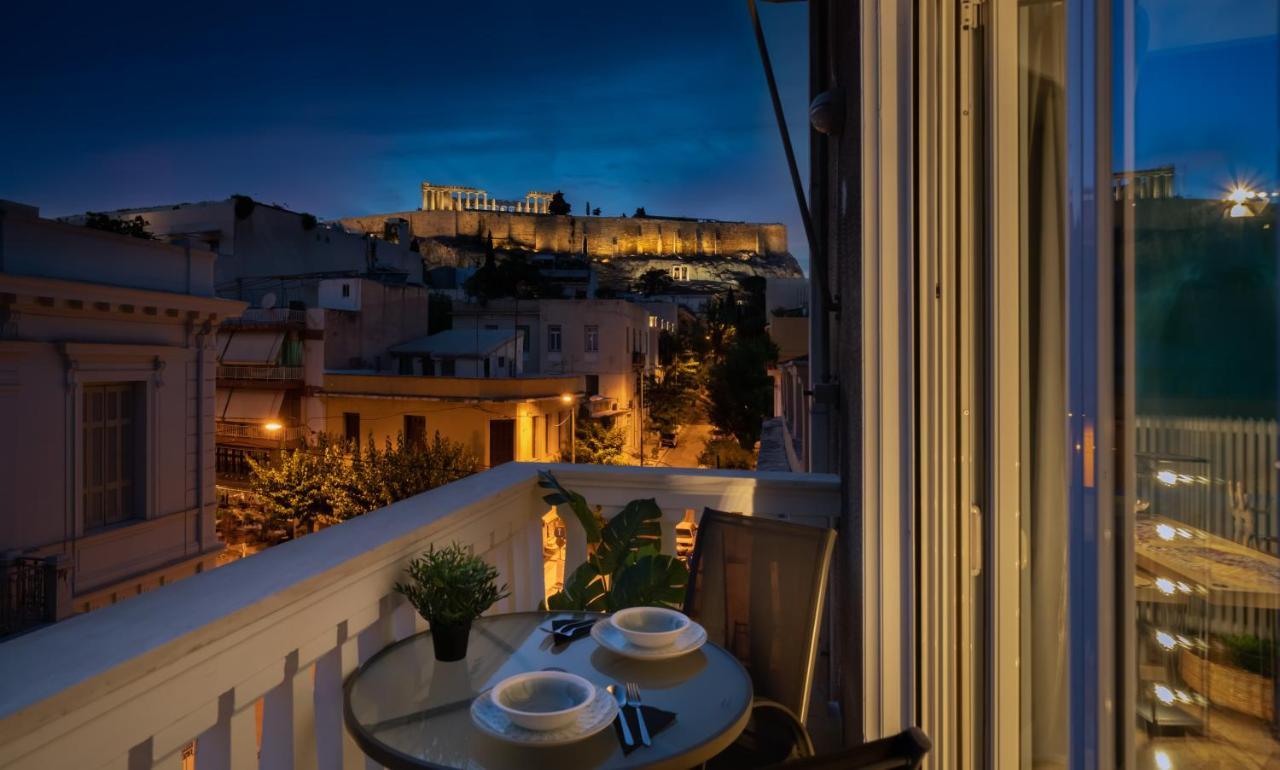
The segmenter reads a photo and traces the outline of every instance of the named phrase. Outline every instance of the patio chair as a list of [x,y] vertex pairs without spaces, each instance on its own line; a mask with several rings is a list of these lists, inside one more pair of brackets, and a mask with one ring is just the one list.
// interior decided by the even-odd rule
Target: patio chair
[[854,748],[835,753],[801,759],[772,766],[767,770],[916,770],[931,747],[931,741],[919,727],[911,727],[896,735],[870,742]]
[[698,526],[683,611],[706,628],[709,639],[735,654],[751,675],[756,696],[750,726],[734,746],[708,764],[712,767],[759,767],[791,757],[811,756],[814,748],[804,725],[807,716],[828,574],[835,538],[834,530],[789,522],[706,509]]

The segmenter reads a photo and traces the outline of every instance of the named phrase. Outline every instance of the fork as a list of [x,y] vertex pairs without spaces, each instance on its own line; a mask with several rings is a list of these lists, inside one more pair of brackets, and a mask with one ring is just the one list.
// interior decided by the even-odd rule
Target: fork
[[641,742],[646,746],[651,746],[651,738],[643,714],[641,707],[641,699],[638,684],[634,682],[626,682],[627,705],[635,709],[641,737]]

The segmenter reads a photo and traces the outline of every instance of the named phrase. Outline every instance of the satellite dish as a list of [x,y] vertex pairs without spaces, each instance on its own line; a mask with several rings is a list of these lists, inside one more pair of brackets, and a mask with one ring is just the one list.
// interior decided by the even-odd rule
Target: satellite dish
[[272,309],[276,303],[276,294],[269,292],[262,296],[260,302],[262,309]]

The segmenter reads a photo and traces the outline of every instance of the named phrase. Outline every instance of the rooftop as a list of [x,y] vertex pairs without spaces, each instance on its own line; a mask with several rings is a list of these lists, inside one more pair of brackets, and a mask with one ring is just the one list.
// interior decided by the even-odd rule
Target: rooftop
[[449,330],[406,342],[391,348],[391,354],[432,354],[442,356],[469,357],[478,357],[495,352],[518,338],[519,332],[512,330]]

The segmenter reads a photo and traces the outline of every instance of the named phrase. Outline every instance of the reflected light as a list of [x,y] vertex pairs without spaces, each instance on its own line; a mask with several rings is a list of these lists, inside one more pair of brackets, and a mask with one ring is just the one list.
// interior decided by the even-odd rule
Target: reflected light
[[1176,535],[1176,531],[1172,526],[1165,524],[1157,524],[1156,531],[1159,537],[1164,540],[1169,541],[1174,539]]
[[1174,693],[1166,686],[1162,684],[1156,684],[1154,687],[1154,693],[1159,700],[1167,705],[1171,705],[1175,699]]
[[1172,635],[1164,631],[1156,631],[1156,639],[1159,645],[1166,650],[1172,650],[1177,644],[1177,642]]
[[1242,203],[1236,203],[1231,208],[1229,214],[1230,218],[1245,218],[1254,216],[1253,212],[1249,207]]
[[1173,770],[1173,764],[1167,753],[1162,750],[1155,750],[1153,757],[1157,770]]
[[1165,470],[1163,471],[1159,471],[1156,475],[1157,480],[1168,486],[1172,486],[1177,483],[1178,478],[1177,474],[1172,471]]
[[1171,595],[1175,592],[1176,588],[1173,582],[1166,578],[1158,578],[1155,582],[1156,587],[1163,593],[1167,595]]

